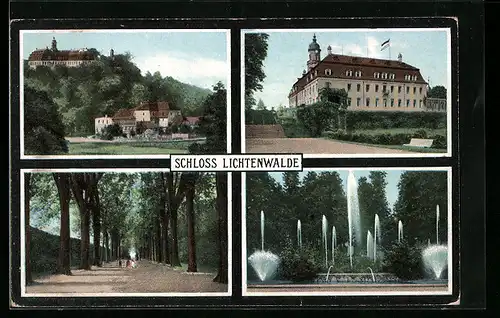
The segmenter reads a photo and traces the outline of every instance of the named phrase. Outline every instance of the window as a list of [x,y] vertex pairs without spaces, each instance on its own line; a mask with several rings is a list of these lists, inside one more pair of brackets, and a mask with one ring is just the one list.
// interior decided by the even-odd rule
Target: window
[[416,105],[416,99],[414,99],[413,102],[413,106],[415,109]]
[[378,107],[379,99],[380,98],[376,98],[375,101],[375,107]]
[[325,69],[325,74],[329,76],[330,74],[331,76],[331,69]]
[[359,108],[360,104],[361,98],[358,97],[357,100],[357,105]]
[[383,90],[382,90],[385,94],[386,90],[386,85],[383,85]]
[[410,88],[408,85],[406,88],[406,93],[409,94],[409,90]]
[[100,121],[100,120],[97,121],[99,125]]
[[380,75],[380,73],[376,72],[374,74],[374,78],[378,79]]
[[406,101],[406,107],[409,107],[410,103],[410,101],[408,98]]
[[395,79],[395,74],[391,73],[390,75],[390,79]]
[[398,86],[398,93],[401,93],[402,87],[400,86]]
[[419,100],[419,108],[422,108],[422,100]]
[[379,87],[378,83],[376,86],[375,84],[375,92],[378,92],[379,88]]
[[422,94],[422,87],[419,88],[419,93]]
[[350,91],[351,89],[351,85],[349,82],[347,85],[347,90]]
[[351,98],[347,98],[347,102],[348,106],[351,106],[352,101]]
[[382,100],[384,101],[384,107],[387,107],[387,99]]
[[361,77],[362,73],[361,71],[356,71],[355,74],[356,77]]
[[347,70],[346,72],[346,76],[352,76],[352,71],[351,70]]
[[366,92],[369,92],[370,85],[368,84],[366,84]]
[[394,86],[392,85],[391,85],[390,91],[392,94],[394,90]]
[[398,107],[401,107],[401,104],[402,100],[400,99],[398,99]]
[[382,79],[387,79],[387,73],[382,73]]
[[416,94],[416,87],[413,87],[413,94]]
[[359,92],[361,88],[361,84],[357,84],[357,92]]
[[389,103],[391,103],[391,107],[394,107],[394,100],[395,99],[391,98],[391,102]]
[[366,107],[369,107],[370,105],[370,98],[366,98]]

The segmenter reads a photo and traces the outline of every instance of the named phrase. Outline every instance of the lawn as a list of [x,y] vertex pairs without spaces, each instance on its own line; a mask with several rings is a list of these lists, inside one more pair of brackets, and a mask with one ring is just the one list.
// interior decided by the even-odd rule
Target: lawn
[[69,144],[69,150],[68,154],[73,155],[143,155],[166,154],[177,154],[188,153],[188,147],[193,142],[122,142],[118,143],[86,142],[73,142]]
[[[375,144],[363,143],[351,141],[339,140],[340,142],[359,145],[383,148],[401,150],[414,152],[419,153],[446,153],[447,151],[446,149],[430,148],[424,148],[407,146],[399,145],[383,145]],[[327,138],[322,138],[327,140],[331,140],[333,139]]]

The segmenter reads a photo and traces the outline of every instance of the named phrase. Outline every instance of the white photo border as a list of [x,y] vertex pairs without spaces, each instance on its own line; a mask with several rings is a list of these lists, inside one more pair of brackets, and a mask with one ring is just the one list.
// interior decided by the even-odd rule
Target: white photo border
[[42,29],[32,30],[24,29],[19,31],[19,67],[20,71],[19,84],[19,106],[20,152],[20,159],[169,159],[171,154],[127,155],[34,155],[25,155],[24,148],[24,64],[23,35],[27,33],[79,33],[83,32],[94,33],[196,33],[200,32],[213,33],[226,33],[226,76],[226,92],[227,96],[226,115],[226,148],[227,153],[231,153],[231,64],[231,30],[226,28],[222,29],[128,29],[67,29]]
[[[396,157],[407,158],[432,158],[451,157],[453,149],[452,138],[453,131],[452,128],[452,113],[453,109],[452,96],[452,70],[451,33],[452,27],[430,28],[409,28],[395,27],[393,28],[351,28],[347,29],[337,28],[322,28],[300,29],[243,29],[240,31],[241,37],[241,90],[241,113],[240,117],[241,125],[241,153],[247,153],[246,148],[245,105],[245,34],[258,33],[294,33],[317,32],[364,32],[362,31],[376,32],[395,31],[399,30],[407,32],[420,32],[445,31],[447,36],[447,108],[447,149],[446,153],[407,153],[400,154],[396,153],[390,154],[358,154],[354,153],[350,154],[303,154],[303,158],[392,158]],[[458,108],[458,100],[456,105]]]
[[168,172],[171,170],[167,168],[114,168],[110,169],[106,168],[99,169],[99,168],[94,169],[90,168],[86,169],[81,168],[77,169],[53,169],[49,168],[47,169],[20,169],[20,293],[20,297],[72,297],[76,298],[93,297],[190,297],[211,297],[232,296],[232,190],[232,172],[227,173],[227,220],[227,234],[228,240],[227,253],[228,262],[227,266],[228,270],[228,283],[226,292],[179,292],[157,293],[66,293],[26,293],[25,252],[25,222],[24,205],[25,195],[24,191],[25,173],[44,173],[59,172],[63,173],[82,172],[99,172],[122,173]]
[[447,223],[448,235],[447,239],[448,251],[448,282],[446,292],[440,291],[401,291],[401,290],[373,292],[354,291],[336,292],[325,291],[321,292],[310,292],[306,291],[300,292],[254,292],[248,291],[247,276],[248,271],[247,264],[247,240],[246,217],[246,172],[241,174],[242,189],[241,200],[241,236],[242,240],[241,244],[242,266],[241,276],[242,290],[242,296],[340,296],[433,296],[431,295],[448,296],[453,294],[453,277],[455,270],[453,267],[453,251],[454,247],[453,238],[453,207],[452,198],[453,194],[452,171],[451,167],[403,167],[371,167],[336,168],[332,167],[314,168],[304,168],[304,171],[345,171],[349,170],[380,171],[394,170],[411,171],[436,171],[447,172],[447,191],[448,195],[447,204]]

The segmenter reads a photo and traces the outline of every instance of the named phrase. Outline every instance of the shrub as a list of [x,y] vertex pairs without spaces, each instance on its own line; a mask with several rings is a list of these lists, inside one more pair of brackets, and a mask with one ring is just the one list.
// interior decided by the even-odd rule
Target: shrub
[[186,134],[191,132],[191,130],[190,126],[189,126],[185,124],[181,124],[179,127],[179,132],[182,133]]
[[420,138],[425,139],[427,138],[427,134],[426,130],[422,129],[417,130],[413,135],[412,138]]
[[445,149],[447,148],[447,141],[446,136],[440,135],[437,135],[429,137],[434,140],[432,146],[432,148]]
[[177,133],[179,130],[179,126],[177,125],[172,125],[171,128],[171,133]]
[[122,129],[118,124],[114,124],[105,127],[102,132],[103,135],[109,135],[113,137],[116,137],[121,136],[124,134]]
[[406,280],[417,279],[422,278],[423,270],[421,255],[421,249],[418,247],[409,245],[406,240],[404,240],[395,244],[392,247],[386,254],[384,259],[383,270],[392,273],[401,279]]
[[320,256],[318,251],[309,247],[304,246],[300,249],[295,247],[290,245],[285,248],[280,255],[281,262],[280,263],[280,273],[283,278],[295,282],[309,281],[315,278],[321,269]]

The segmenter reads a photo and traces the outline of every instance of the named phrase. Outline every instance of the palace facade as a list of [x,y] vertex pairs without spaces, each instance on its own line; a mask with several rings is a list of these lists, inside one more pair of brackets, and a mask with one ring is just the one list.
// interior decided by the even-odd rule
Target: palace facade
[[57,42],[55,38],[53,38],[50,50],[47,46],[45,49],[37,49],[30,54],[28,60],[28,64],[30,68],[35,69],[39,66],[56,67],[54,66],[60,65],[68,67],[77,67],[90,64],[96,61],[97,59],[96,53],[87,49],[71,50],[59,50],[57,47]]
[[322,88],[327,87],[343,89],[348,93],[348,110],[379,111],[446,111],[446,107],[441,107],[443,100],[432,103],[433,108],[428,108],[429,103],[427,98],[428,84],[423,78],[419,69],[404,62],[400,53],[397,60],[389,60],[334,54],[328,45],[326,58],[321,59],[321,49],[314,35],[308,49],[309,58],[307,62],[307,68],[293,85],[288,96],[289,102],[289,107],[294,108],[300,105],[307,105],[315,103],[319,100],[319,93]]

